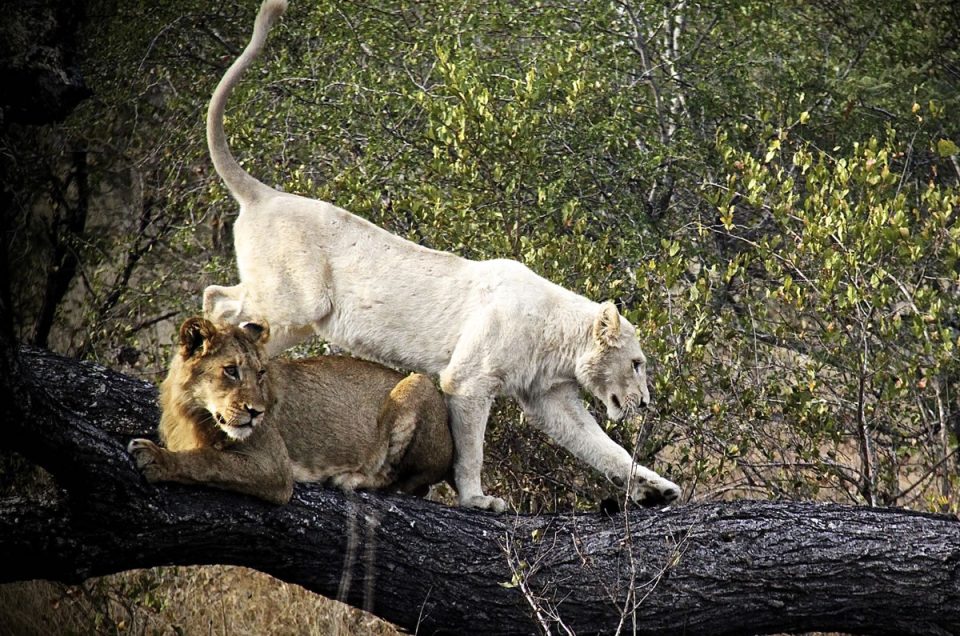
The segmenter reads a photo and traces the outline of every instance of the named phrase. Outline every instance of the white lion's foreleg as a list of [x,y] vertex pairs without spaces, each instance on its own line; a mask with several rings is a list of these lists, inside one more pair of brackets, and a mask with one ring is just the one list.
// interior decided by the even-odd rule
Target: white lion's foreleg
[[501,512],[507,510],[504,499],[484,495],[481,483],[484,436],[490,409],[499,389],[499,379],[489,374],[480,362],[485,358],[484,352],[487,345],[489,321],[480,320],[465,329],[466,336],[459,341],[447,366],[440,374],[440,387],[446,397],[455,452],[454,475],[460,506],[485,509]]
[[631,498],[641,503],[661,503],[673,501],[680,495],[680,488],[672,482],[660,476],[655,472],[634,462],[629,453],[609,438],[599,425],[590,415],[580,400],[575,386],[571,384],[551,391],[539,397],[523,400],[521,404],[527,416],[556,442],[622,487],[629,486]]
[[480,398],[457,395],[446,395],[455,450],[454,476],[458,494],[459,503],[461,507],[488,509],[497,512],[507,510],[505,501],[496,497],[484,495],[481,483],[481,474],[483,458],[483,443],[486,424],[492,402],[492,398]]

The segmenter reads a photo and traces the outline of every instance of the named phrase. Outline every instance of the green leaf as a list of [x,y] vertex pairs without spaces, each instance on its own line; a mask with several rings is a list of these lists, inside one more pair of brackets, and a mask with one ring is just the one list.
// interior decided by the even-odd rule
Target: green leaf
[[960,150],[954,142],[948,139],[940,138],[937,143],[937,153],[943,158],[949,157],[957,154]]

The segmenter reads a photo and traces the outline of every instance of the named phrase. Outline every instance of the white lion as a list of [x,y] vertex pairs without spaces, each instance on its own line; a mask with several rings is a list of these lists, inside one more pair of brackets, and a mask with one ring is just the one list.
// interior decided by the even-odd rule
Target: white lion
[[516,398],[527,417],[560,444],[623,487],[629,484],[631,498],[644,503],[670,502],[680,495],[678,486],[632,461],[631,456],[604,433],[578,397],[578,383],[604,401],[609,419],[618,421],[649,403],[644,358],[633,327],[611,303],[598,304],[550,282],[513,260],[472,261],[411,243],[329,203],[280,192],[258,181],[237,164],[228,147],[223,127],[225,103],[236,83],[263,47],[270,25],[286,8],[286,0],[264,0],[250,42],[222,79],[211,98],[207,122],[208,142],[214,166],[240,207],[233,233],[241,283],[232,287],[210,286],[204,291],[204,314],[212,320],[234,323],[267,320],[273,327],[272,354],[316,334],[360,356],[438,376],[448,404],[456,451],[455,480],[462,506],[504,511],[504,500],[484,494],[481,487],[482,444],[490,407],[497,394]]

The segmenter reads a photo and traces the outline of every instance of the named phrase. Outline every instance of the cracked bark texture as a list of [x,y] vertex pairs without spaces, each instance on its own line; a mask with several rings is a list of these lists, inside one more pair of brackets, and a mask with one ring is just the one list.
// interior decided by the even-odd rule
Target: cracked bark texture
[[407,497],[363,493],[350,496],[313,485],[298,485],[291,504],[279,507],[215,489],[146,485],[123,449],[128,438],[152,434],[159,416],[153,386],[94,364],[63,358],[43,350],[23,348],[4,379],[5,447],[45,467],[57,480],[60,494],[48,501],[9,499],[0,503],[0,582],[42,578],[71,582],[132,568],[169,564],[232,564],[248,566],[365,609],[416,633],[497,634],[563,633],[750,634],[822,631],[879,634],[960,634],[960,520],[905,511],[807,503],[746,501],[684,505],[665,510],[631,510],[614,514],[496,515],[461,510]]

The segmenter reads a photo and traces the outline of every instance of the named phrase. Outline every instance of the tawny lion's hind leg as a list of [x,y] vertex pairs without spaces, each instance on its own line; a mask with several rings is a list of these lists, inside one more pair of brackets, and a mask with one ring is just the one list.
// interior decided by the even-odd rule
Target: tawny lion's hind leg
[[402,380],[393,388],[384,401],[378,417],[378,425],[387,432],[388,446],[385,464],[389,466],[398,466],[407,452],[414,435],[418,422],[418,403],[415,397],[417,375],[410,375]]
[[[417,374],[411,374],[396,385],[384,402],[377,424],[387,433],[388,447],[384,468],[391,477],[390,490],[420,496],[427,494],[431,484],[441,480],[445,474],[451,470],[453,449],[447,421],[445,404],[428,377]],[[435,439],[438,417],[443,428],[439,431],[446,439]],[[447,456],[442,456],[444,449]]]
[[412,476],[406,479],[401,479],[392,485],[392,489],[398,492],[419,497],[424,497],[429,493],[430,487],[434,482],[424,474],[420,473]]
[[387,462],[394,467],[398,483],[394,486],[402,492],[415,493],[420,490],[420,485],[430,485],[452,476],[454,449],[448,419],[446,402],[429,377],[414,373],[401,380],[391,392],[381,413],[380,424],[390,432],[390,451]]
[[351,492],[355,490],[377,490],[382,489],[389,485],[393,480],[392,476],[388,470],[381,470],[376,473],[370,474],[358,471],[348,471],[332,475],[328,480],[328,483],[341,490],[347,492]]

